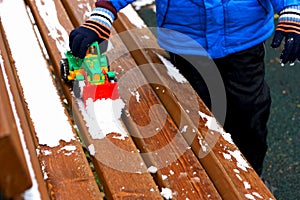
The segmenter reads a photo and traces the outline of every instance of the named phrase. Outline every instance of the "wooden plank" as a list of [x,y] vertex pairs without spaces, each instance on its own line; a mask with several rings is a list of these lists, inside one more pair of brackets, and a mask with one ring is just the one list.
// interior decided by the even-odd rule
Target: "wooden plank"
[[[242,165],[247,166],[245,159],[240,153],[235,145],[226,139],[227,134],[220,129],[220,132],[209,129],[206,124],[206,120],[213,119],[212,114],[203,103],[200,98],[196,98],[196,104],[192,103],[187,97],[192,97],[196,95],[188,84],[184,84],[184,86],[176,81],[172,81],[165,68],[160,67],[163,63],[157,55],[161,51],[160,47],[155,44],[155,38],[149,30],[139,28],[130,22],[124,13],[120,13],[115,26],[118,32],[133,30],[124,36],[125,43],[129,49],[136,50],[131,52],[138,64],[153,63],[157,64],[149,64],[152,66],[142,71],[149,82],[160,84],[153,84],[154,88],[159,86],[161,88],[156,93],[159,97],[178,126],[187,125],[190,127],[189,133],[184,134],[185,138],[191,146],[215,184],[223,199],[243,199],[246,197],[255,197],[266,199],[275,199],[267,188],[251,167],[246,167],[246,170],[241,170],[238,165],[245,161]],[[214,146],[204,146],[206,139],[206,144],[211,144],[210,138],[218,140],[213,142]],[[198,127],[198,131],[195,136],[193,132],[193,127]],[[208,151],[203,153],[203,146]],[[199,116],[199,110],[202,114],[203,118]],[[232,154],[237,152],[237,158]],[[230,160],[225,157],[230,155]],[[178,99],[182,100],[179,105]],[[220,135],[217,138],[213,135]],[[154,43],[149,45],[149,41]],[[194,122],[193,119],[199,119]],[[195,122],[199,124],[194,124]]]
[[[137,199],[141,198],[162,199],[156,185],[151,176],[147,171],[147,169],[142,159],[138,153],[131,153],[129,158],[120,153],[120,150],[125,149],[125,152],[138,152],[137,148],[129,137],[124,140],[114,139],[114,133],[109,134],[104,140],[95,139],[91,138],[90,134],[87,128],[77,101],[72,96],[69,90],[64,90],[69,101],[72,106],[71,110],[73,114],[83,140],[87,147],[93,146],[96,152],[94,156],[92,155],[95,167],[103,184],[106,197],[110,199]],[[59,62],[61,59],[63,53],[53,38],[50,37],[50,30],[42,15],[37,6],[39,1],[27,1],[33,13],[35,19],[37,23],[51,60],[56,71],[59,72]],[[53,7],[59,14],[57,17],[64,30],[59,30],[68,33],[74,28],[68,17],[60,1],[55,1],[55,6]],[[133,165],[133,166],[137,165],[139,169],[139,173],[126,170],[122,171],[115,167],[111,167],[116,164],[126,166],[126,164]],[[68,38],[61,38],[60,42],[67,43]],[[81,2],[76,2],[72,1],[71,4],[79,4]],[[104,161],[108,161],[114,165],[109,165]],[[122,163],[121,160],[126,161],[126,163]],[[81,14],[78,18],[82,18]],[[63,83],[62,87],[66,87]],[[52,10],[48,10],[47,11],[52,12]],[[146,173],[140,173],[140,171],[144,172]]]
[[[0,70],[0,86],[1,90],[0,101],[0,147],[1,145],[0,152],[0,172],[0,190],[6,197],[11,198],[20,194],[32,186],[31,178],[29,172],[27,164],[25,158],[16,124],[7,90],[8,86],[6,86],[2,70],[4,66],[1,66]],[[2,58],[1,51],[0,56],[2,60]],[[4,63],[0,63],[1,65]]]
[[214,199],[221,199],[202,166],[197,159],[182,136],[180,132],[162,105],[149,84],[137,67],[133,65],[122,65],[122,69],[126,74],[126,78],[120,77],[120,91],[132,91],[135,95],[130,94],[124,94],[123,98],[127,100],[128,104],[126,108],[130,114],[122,117],[130,130],[133,138],[140,150],[143,157],[146,161],[148,166],[156,169],[154,176],[160,188],[167,188],[171,190],[173,199],[207,199],[208,197]]
[[99,189],[95,181],[95,177],[94,177],[88,164],[85,159],[85,156],[82,150],[82,147],[80,143],[76,141],[72,141],[70,142],[62,142],[57,146],[53,147],[43,146],[39,146],[40,156],[39,154],[40,161],[42,164],[44,173],[46,177],[46,181],[49,189],[51,198],[64,200],[77,198],[80,199],[87,199],[96,200],[103,199],[102,193],[99,193]]
[[[75,196],[81,199],[103,199],[86,158],[80,143],[77,138],[64,109],[56,88],[52,79],[52,75],[49,70],[37,40],[31,23],[27,15],[25,3],[22,8],[22,3],[18,2],[18,8],[11,9],[20,15],[24,21],[21,27],[16,26],[12,29],[7,23],[4,27],[8,40],[9,47],[13,50],[10,58],[10,62],[14,71],[14,77],[10,77],[16,84],[20,86],[16,91],[24,95],[28,105],[23,106],[23,110],[31,129],[32,138],[34,138],[34,146],[30,146],[33,151],[38,151],[39,164],[40,170],[43,170],[43,180],[45,176],[48,188],[47,195],[50,194],[51,198],[58,199],[71,199]],[[28,47],[24,45],[16,46],[16,42],[20,39],[13,37],[12,31],[17,32],[21,32],[26,35],[27,40],[31,41],[31,51],[35,53],[34,58],[35,63],[30,65],[26,62],[33,58],[29,57],[27,61],[25,56],[20,57],[19,55],[24,55]],[[31,100],[43,102],[53,106],[44,106],[40,111],[35,110]],[[24,80],[25,75],[27,80],[33,80],[41,86],[39,89],[35,87],[29,88],[25,86],[26,84]],[[41,90],[47,88],[47,93],[53,94],[52,99],[48,99],[44,101],[44,95],[38,95],[42,93],[46,96]],[[49,130],[55,131],[59,129],[52,129],[51,127],[59,126],[61,133],[53,132],[49,134]],[[31,69],[35,69],[35,66],[39,68],[39,74],[33,73]],[[20,67],[21,62],[23,68],[29,69],[26,75]],[[56,109],[62,112],[55,112],[55,118],[51,113],[55,111],[50,109]],[[35,117],[37,116],[45,122],[41,125],[42,122]],[[44,83],[50,83],[43,89]],[[45,141],[44,138],[49,138],[50,141]],[[44,199],[50,198],[42,196],[41,198]],[[48,134],[52,137],[48,137],[44,134]],[[6,6],[13,5],[7,3]],[[83,172],[78,170],[83,168]],[[26,102],[22,98],[21,101]],[[56,177],[59,173],[60,177]],[[11,14],[18,15],[12,12]],[[31,98],[33,95],[35,99]]]
[[[37,192],[41,199],[46,200],[50,199],[48,195],[47,188],[44,181],[43,174],[40,167],[40,164],[37,157],[35,148],[35,144],[32,137],[34,135],[34,131],[32,123],[28,118],[28,113],[26,112],[26,108],[24,99],[20,83],[14,79],[18,78],[17,77],[14,67],[11,63],[12,55],[10,54],[10,50],[6,39],[5,32],[3,28],[2,23],[0,23],[0,35],[2,39],[0,41],[0,48],[6,74],[8,78],[13,98],[21,126],[23,133],[24,138],[29,156],[29,162],[31,163],[33,170],[31,177],[32,183],[38,191]],[[34,190],[33,192],[29,192],[29,194],[36,194]]]

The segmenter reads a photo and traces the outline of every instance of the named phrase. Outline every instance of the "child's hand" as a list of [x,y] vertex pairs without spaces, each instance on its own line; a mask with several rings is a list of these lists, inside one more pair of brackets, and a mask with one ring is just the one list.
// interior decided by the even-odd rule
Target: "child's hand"
[[[84,58],[86,52],[88,48],[94,41],[98,41],[100,45],[100,43],[109,39],[111,28],[113,22],[116,17],[116,12],[112,5],[107,2],[104,2],[104,7],[96,7],[92,12],[89,19],[82,25],[71,31],[69,38],[69,45],[73,55],[80,58]],[[98,1],[95,6],[103,6]],[[107,42],[104,43],[107,44]]]
[[292,64],[296,61],[296,59],[300,60],[300,6],[289,6],[281,11],[279,15],[278,24],[276,28],[274,37],[271,44],[271,47],[275,48],[279,47],[283,39],[285,37],[285,41],[284,48],[280,56],[281,62],[282,64],[286,64],[288,62]]

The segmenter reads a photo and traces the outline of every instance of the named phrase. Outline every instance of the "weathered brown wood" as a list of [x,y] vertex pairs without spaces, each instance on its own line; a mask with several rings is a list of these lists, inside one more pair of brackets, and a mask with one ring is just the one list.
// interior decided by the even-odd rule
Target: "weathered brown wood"
[[[236,198],[243,199],[247,195],[258,194],[265,199],[271,198],[275,199],[273,195],[263,183],[260,178],[251,167],[249,163],[246,163],[250,167],[245,167],[244,170],[238,166],[240,163],[247,162],[241,153],[239,158],[234,158],[233,152],[237,155],[240,153],[235,144],[231,143],[229,136],[220,126],[220,131],[211,130],[206,124],[208,119],[206,118],[199,117],[199,111],[208,116],[214,117],[213,115],[204,104],[201,99],[197,97],[196,101],[199,106],[196,106],[185,96],[192,97],[196,95],[189,85],[183,85],[173,80],[170,80],[169,75],[161,68],[157,68],[159,72],[160,76],[167,80],[168,80],[167,85],[170,90],[173,91],[177,99],[180,99],[180,104],[182,107],[181,112],[188,110],[188,115],[192,122],[191,126],[197,126],[198,121],[198,130],[202,137],[195,137],[194,141],[190,145],[201,161],[207,172],[218,187],[224,199],[233,199],[232,194],[237,194]],[[152,61],[162,65],[161,60],[151,51],[147,51],[151,57]],[[201,138],[201,141],[206,140],[208,144],[206,153],[202,151],[203,147],[199,138]],[[179,112],[179,110],[173,109],[174,115]],[[234,190],[234,193],[228,193],[229,190]],[[165,99],[164,102],[170,101],[169,99]],[[178,124],[183,122],[177,121]],[[181,91],[185,91],[184,95]],[[159,96],[163,98],[163,94]],[[224,187],[226,184],[228,187]]]
[[98,200],[102,199],[102,195],[99,192],[99,188],[95,182],[95,178],[85,158],[85,154],[83,153],[81,144],[77,141],[65,142],[62,141],[59,146],[54,147],[40,146],[38,147],[40,152],[39,158],[41,163],[49,190],[51,199],[59,199],[64,200],[77,198],[82,199]]
[[[87,148],[94,148],[94,153],[90,150],[92,161],[104,188],[105,194],[108,199],[162,199],[159,189],[170,188],[173,193],[173,199],[224,199],[267,198],[274,199],[250,166],[245,172],[237,167],[238,160],[229,152],[235,152],[237,148],[218,132],[207,128],[206,121],[212,114],[198,96],[195,102],[185,97],[195,95],[189,84],[182,84],[170,79],[165,68],[159,67],[164,65],[156,54],[162,55],[167,59],[167,54],[157,46],[155,39],[146,27],[142,32],[117,35],[114,29],[110,40],[113,48],[107,52],[111,65],[111,69],[117,72],[121,96],[126,105],[122,117],[122,124],[128,135],[121,139],[119,133],[108,133],[104,139],[93,139],[89,133],[77,101],[72,95],[68,87],[58,78],[80,132],[82,138]],[[50,194],[53,199],[73,199],[74,195],[78,199],[101,199],[102,197],[95,183],[94,178],[84,158],[84,154],[78,141],[62,142],[56,148],[39,145],[34,135],[34,128],[21,97],[15,94],[19,99],[21,111],[27,132],[33,135],[27,138],[35,165],[36,174],[40,177],[39,184],[41,188],[45,188],[42,183],[40,167],[34,152],[36,147],[40,151],[39,158],[43,168]],[[60,77],[59,72],[59,62],[62,57],[63,51],[56,42],[67,43],[62,35],[70,32],[75,26],[79,26],[86,18],[85,12],[94,4],[94,0],[82,0],[74,2],[70,0],[54,1],[57,18],[63,29],[56,31],[62,36],[58,38],[51,38],[50,27],[38,6],[39,1],[25,0],[31,8],[50,58],[56,77]],[[120,12],[119,19],[113,24],[119,33],[136,28],[124,14]],[[150,167],[157,167],[157,172],[149,173]],[[199,117],[199,111],[208,117]],[[218,137],[214,144],[210,146],[212,140],[216,139],[216,134]],[[42,199],[49,199],[46,194]],[[20,85],[17,90],[22,93]],[[9,61],[13,63],[12,56]],[[67,147],[73,147],[69,151]],[[20,84],[16,81],[15,85]]]
[[0,69],[0,86],[1,90],[0,101],[0,146],[1,146],[0,151],[0,190],[5,196],[11,198],[20,194],[32,186],[31,178],[29,173],[27,164],[25,158],[16,124],[6,86],[2,70],[3,65]]
[[[159,67],[163,63],[158,61],[157,55],[150,50],[146,51],[145,49],[153,48],[153,52],[160,53],[156,50],[160,48],[154,44],[149,45],[149,40],[154,41],[154,37],[150,31],[146,29],[140,29],[139,31],[129,32],[122,38],[129,49],[133,49],[132,54],[138,64],[155,63],[160,65],[150,64],[152,67],[142,70],[149,82],[158,83],[153,85],[154,88],[159,86],[164,88],[156,90],[158,95],[177,125],[178,126],[187,124],[190,127],[198,127],[197,138],[194,133],[191,133],[192,129],[190,129],[190,134],[184,134],[187,140],[201,161],[207,172],[210,176],[224,199],[243,199],[248,195],[258,195],[265,199],[274,198],[273,196],[251,167],[247,168],[245,172],[237,167],[238,160],[231,155],[229,160],[224,157],[232,152],[238,152],[237,147],[229,142],[217,132],[208,129],[205,124],[207,119],[199,118],[199,111],[205,113],[209,116],[213,116],[203,103],[198,97],[196,103],[199,107],[192,103],[188,97],[192,97],[196,95],[188,84],[184,86],[173,80],[167,75],[166,68]],[[120,13],[115,27],[119,33],[130,30],[137,29],[128,19],[123,13]],[[214,135],[220,135],[216,137],[211,136],[211,138],[218,140],[213,142],[214,146],[205,146],[208,152],[202,152],[204,140],[210,139],[209,134]],[[179,104],[177,99],[186,100]],[[241,154],[240,159],[245,160]],[[191,119],[199,119],[193,122]],[[189,116],[194,112],[194,116]],[[212,144],[210,140],[207,144]],[[252,185],[246,187],[245,184]],[[146,34],[147,39],[144,38]],[[186,111],[189,111],[187,115]]]
[[[16,81],[17,77],[15,71],[13,71],[13,65],[11,65],[12,55],[8,53],[10,52],[8,46],[7,42],[5,39],[5,32],[1,23],[0,24],[0,35],[2,39],[0,41],[0,49],[3,61],[7,76],[9,80],[9,83],[15,104],[16,108],[20,121],[21,126],[23,131],[24,138],[30,158],[35,177],[38,184],[38,188],[40,195],[42,199],[49,199],[48,193],[40,166],[40,164],[36,155],[35,146],[32,136],[33,135],[32,128],[32,123],[28,120],[28,116],[24,108],[24,100],[22,94],[21,87],[18,81]],[[8,52],[6,53],[3,52]]]
[[[186,173],[189,175],[181,177],[178,181],[178,176],[171,176],[169,179],[171,180],[162,180],[160,176],[157,180],[161,182],[161,187],[165,187],[169,186],[173,189],[175,194],[177,193],[174,198],[178,198],[187,197],[191,194],[191,198],[195,198],[199,199],[204,198],[205,195],[210,195],[218,199],[218,195],[212,185],[210,185],[209,180],[204,171],[198,170],[202,179],[207,181],[207,185],[204,187],[199,183],[193,186],[191,178],[194,175]],[[117,71],[119,75],[118,78],[122,80],[122,73],[125,73],[130,70],[134,70],[135,62],[131,63],[129,58],[125,55],[126,60],[122,60],[122,58],[118,58],[118,61],[115,60],[116,56],[114,55],[122,55],[123,53],[118,52],[114,52],[119,48],[116,43],[112,42],[113,44],[113,51],[108,53],[109,57],[111,54],[113,58],[112,60],[110,56],[110,61],[114,61],[111,64],[111,68]],[[163,170],[160,170],[160,174],[174,170],[177,174],[184,173],[179,169],[185,168],[184,164],[178,164],[179,163],[184,163],[186,159],[193,163],[193,162],[198,163],[190,166],[195,168],[202,169],[202,168],[195,157],[193,159],[193,155],[190,151],[187,155],[182,156],[183,158],[178,160],[177,165],[175,164],[173,165],[169,164],[173,167],[167,167]],[[121,80],[119,81],[120,87],[120,91],[123,91],[129,93],[128,90],[140,87],[138,83],[147,85],[149,83],[140,83],[146,79],[141,78],[142,74],[139,72],[135,78],[131,77],[128,82],[132,82],[136,84],[131,88],[128,83]],[[143,107],[139,108],[134,108],[129,109],[136,113],[146,112],[150,109],[147,107]],[[153,141],[159,141],[160,138],[162,143],[165,138],[161,135],[157,138],[152,138],[149,142],[155,144],[150,148],[155,148],[156,143]],[[170,129],[175,128],[171,121],[170,128],[164,130],[164,132],[172,135],[174,132]],[[142,91],[150,95],[151,89],[148,85],[148,88]],[[148,156],[148,160],[152,160],[152,162],[148,163],[148,166],[154,163],[155,158],[149,158]],[[137,142],[139,148],[142,149],[144,144],[141,142]],[[135,129],[131,129],[131,134],[136,134],[137,130]],[[123,69],[118,69],[114,64],[121,65]],[[143,149],[148,152],[155,149],[146,148],[147,149]],[[149,96],[146,96],[147,101],[150,101]],[[175,162],[177,156],[180,157],[180,153],[175,156]],[[161,155],[159,156],[163,157],[168,155],[167,154]],[[177,150],[174,145],[172,150]],[[184,151],[185,151],[186,146],[183,145]],[[205,191],[199,188],[206,188]],[[113,36],[112,41],[116,40]],[[76,9],[68,9],[73,11]],[[121,46],[121,50],[125,48]],[[148,148],[152,145],[148,144]],[[185,142],[182,137],[182,142]],[[127,120],[123,117],[124,121]],[[187,159],[188,155],[191,156]],[[127,98],[124,99],[127,101]],[[143,103],[140,104],[143,105]],[[165,126],[168,127],[168,125]]]
[[[103,199],[94,177],[81,146],[74,133],[74,139],[69,142],[63,143],[63,140],[58,147],[48,147],[43,144],[39,144],[38,138],[36,138],[36,133],[34,130],[34,122],[31,122],[30,114],[29,114],[28,109],[25,105],[23,96],[20,96],[19,103],[24,106],[20,108],[23,115],[26,116],[26,120],[29,125],[32,139],[34,137],[34,146],[28,138],[30,151],[34,152],[35,157],[37,152],[36,149],[40,150],[38,157],[39,161],[37,161],[39,168],[39,176],[42,176],[38,180],[43,182],[38,184],[44,188],[45,184],[44,179],[44,175],[48,174],[46,178],[48,188],[41,196],[42,199],[49,199],[48,192],[53,199],[73,199],[75,195],[78,199]],[[17,96],[18,95],[23,94],[18,78],[18,74],[15,69],[14,73],[14,76],[10,76],[11,80],[15,80],[15,85],[19,85],[20,87],[13,89]],[[13,70],[15,68],[14,63],[14,55],[11,55],[10,61]],[[20,52],[28,50],[27,47],[21,45],[19,49]],[[43,117],[55,126],[55,122],[49,120],[41,113],[40,117]],[[66,120],[66,126],[70,126],[70,130],[72,130],[70,123]],[[66,153],[69,146],[72,150]],[[26,8],[24,3],[24,13],[26,13]],[[60,173],[59,178],[54,176]],[[29,28],[33,28],[31,24],[29,24]],[[51,78],[50,71],[49,72],[49,78]],[[85,170],[82,172],[79,170],[81,169]],[[63,114],[67,114],[66,110]],[[16,31],[21,31],[16,28]],[[58,168],[52,166],[59,166]],[[48,99],[49,102],[52,99]],[[48,109],[54,109],[49,107]]]
[[37,185],[41,199],[46,200],[50,199],[48,195],[47,187],[46,187],[41,169],[40,164],[37,157],[35,148],[36,146],[32,137],[34,135],[34,131],[32,123],[28,117],[27,106],[26,108],[21,86],[18,80],[18,76],[17,76],[12,63],[13,59],[6,39],[5,32],[1,22],[0,24],[0,35],[2,39],[0,41],[0,46],[1,54],[8,79],[16,109],[20,122],[23,133],[24,138],[29,155],[33,170],[34,175],[38,185]]
[[75,28],[81,25],[82,25],[89,16],[90,11],[91,12],[95,5],[94,6],[95,2],[94,0],[79,0],[75,3],[68,0],[61,0]]
[[127,81],[122,81],[120,88],[125,91],[129,89],[139,94],[138,101],[135,96],[124,98],[129,100],[127,109],[130,115],[122,117],[128,126],[129,126],[134,139],[148,165],[157,168],[157,172],[153,173],[160,188],[168,188],[172,190],[173,195],[173,199],[206,199],[209,197],[213,199],[221,199],[218,193],[198,160],[191,150],[174,123],[162,106],[151,87],[141,73],[136,67],[129,67],[122,65],[122,68],[130,74]]
[[[92,139],[87,128],[84,120],[83,120],[81,112],[75,100],[72,96],[69,91],[65,90],[64,91],[70,103],[73,103],[72,110],[75,120],[80,131],[80,134],[86,146],[94,145],[96,154],[92,158],[100,179],[103,184],[106,197],[110,199],[139,199],[145,197],[153,199],[162,199],[151,175],[147,171],[147,169],[141,157],[138,153],[130,153],[131,152],[138,152],[134,144],[130,138],[123,141],[113,138],[108,137],[103,140],[96,139]],[[54,68],[59,72],[59,63],[62,53],[53,40],[49,35],[49,29],[48,31],[47,26],[36,7],[36,1],[28,1],[40,30]],[[56,9],[59,14],[58,18],[65,30],[69,32],[74,28],[65,12],[60,1],[55,1]],[[122,160],[132,166],[138,165],[139,170],[138,173],[126,170],[122,171],[111,166],[104,162],[108,160],[113,164],[118,165],[122,164]],[[129,152],[132,156],[128,159],[118,152],[122,147]],[[84,18],[81,15],[76,15],[78,19]],[[72,1],[71,4],[79,4],[79,2]],[[115,145],[112,145],[111,139]]]

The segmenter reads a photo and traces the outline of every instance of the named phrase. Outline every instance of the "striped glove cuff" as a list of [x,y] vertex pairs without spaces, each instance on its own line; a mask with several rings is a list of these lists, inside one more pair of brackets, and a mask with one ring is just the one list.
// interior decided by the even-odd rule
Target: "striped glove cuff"
[[115,20],[117,15],[116,11],[110,2],[104,1],[100,1],[95,4],[96,6],[91,13],[90,17],[82,26],[89,29],[93,30],[97,34],[99,38],[106,40],[108,40],[110,35],[112,24],[114,20]]
[[279,15],[280,15],[279,19],[278,20],[278,25],[276,29],[277,30],[282,31],[287,33],[287,32],[300,34],[300,6],[296,5],[298,6],[289,6],[282,10]]

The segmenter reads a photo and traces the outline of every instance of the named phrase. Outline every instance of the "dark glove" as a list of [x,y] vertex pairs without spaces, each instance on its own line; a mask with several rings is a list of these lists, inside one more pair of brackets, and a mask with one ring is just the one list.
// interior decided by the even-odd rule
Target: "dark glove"
[[[98,41],[102,50],[106,50],[107,46],[107,41],[109,38],[111,31],[112,24],[115,19],[117,14],[115,9],[109,1],[103,0],[105,1],[100,1],[95,4],[96,8],[92,12],[89,19],[83,24],[75,29],[71,31],[69,38],[69,43],[72,53],[75,57],[84,58],[88,48],[93,42]],[[103,43],[105,47],[103,47]]]
[[275,48],[279,47],[283,39],[285,37],[285,41],[284,48],[280,56],[281,62],[283,64],[287,64],[285,63],[290,62],[292,64],[294,63],[296,59],[300,60],[300,6],[289,6],[282,10],[279,14],[278,24],[276,28],[274,37],[271,44],[271,47]]

